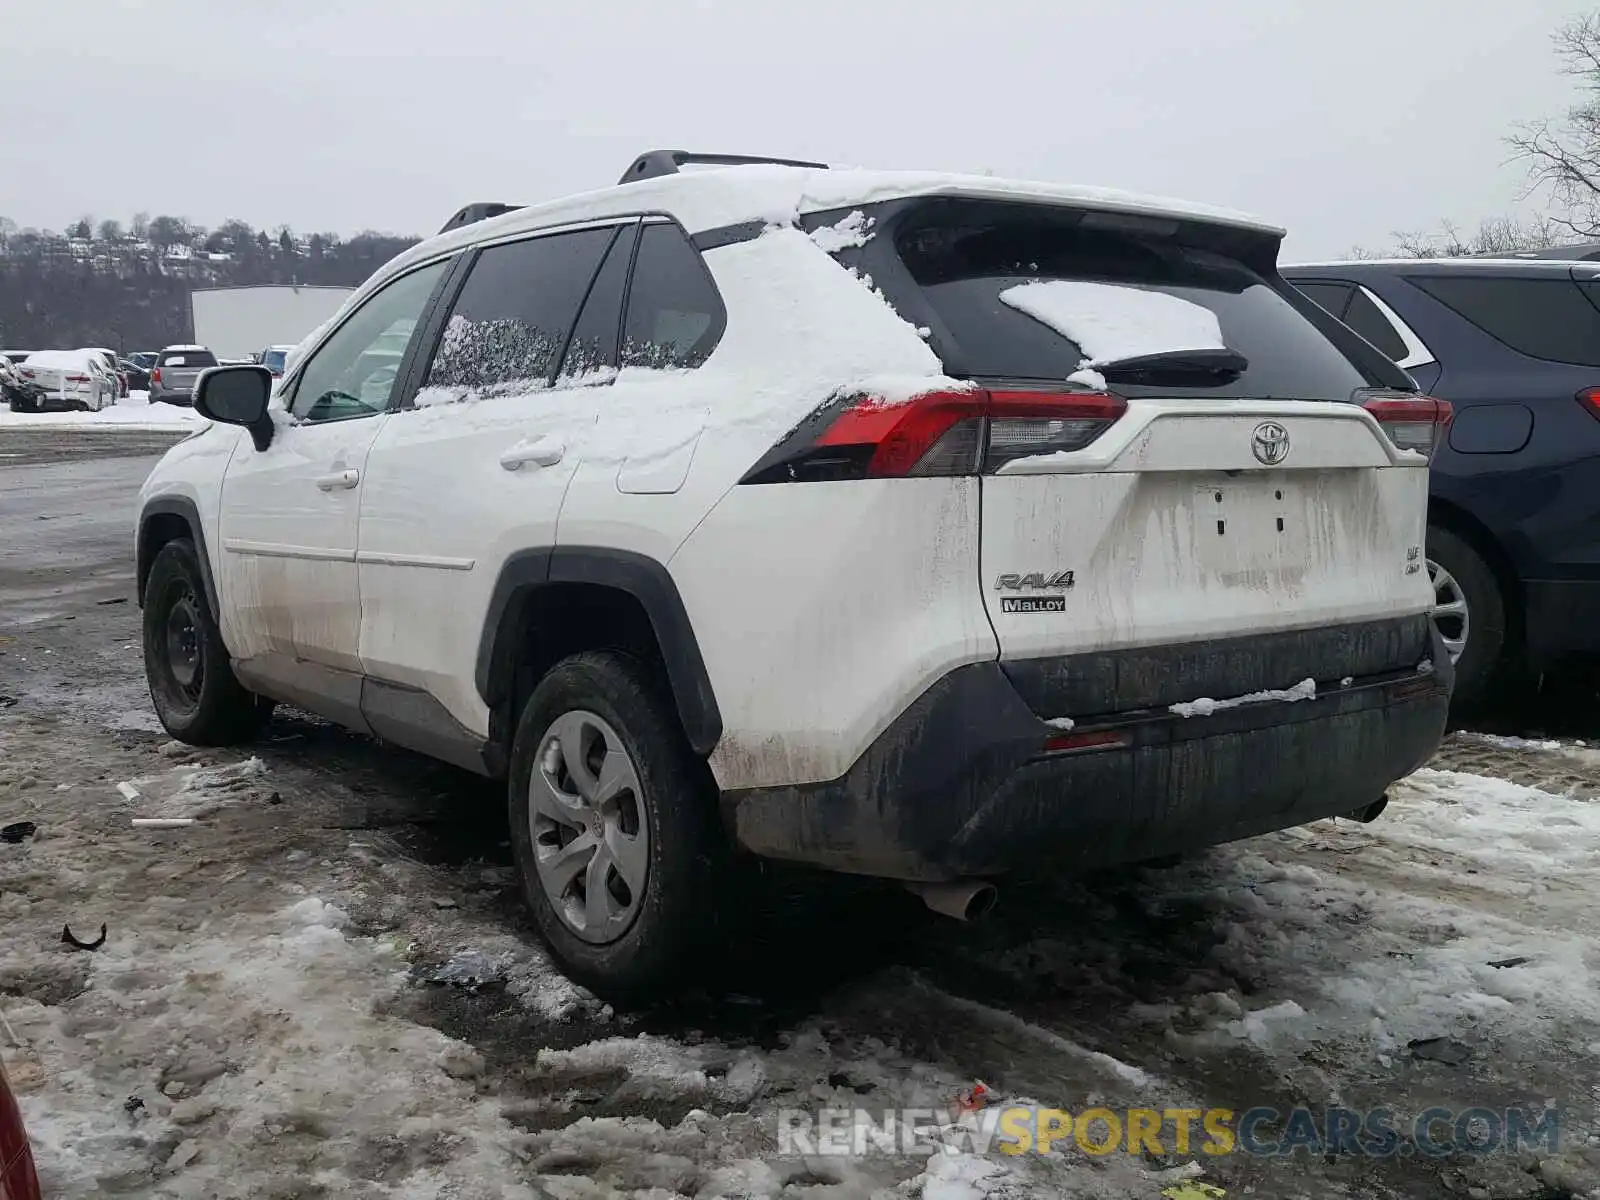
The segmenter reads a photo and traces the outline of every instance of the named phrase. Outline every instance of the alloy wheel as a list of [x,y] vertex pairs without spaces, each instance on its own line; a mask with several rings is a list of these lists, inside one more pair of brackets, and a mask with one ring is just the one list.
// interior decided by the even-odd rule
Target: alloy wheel
[[536,870],[547,897],[563,922],[581,939],[596,944],[612,942],[626,933],[637,915],[645,895],[650,859],[649,827],[638,771],[615,729],[593,711],[577,710],[560,715],[543,734],[529,785],[529,816]]
[[1427,566],[1435,595],[1435,602],[1430,615],[1443,640],[1452,663],[1458,661],[1466,647],[1470,631],[1470,616],[1465,591],[1451,573],[1438,563],[1428,559]]

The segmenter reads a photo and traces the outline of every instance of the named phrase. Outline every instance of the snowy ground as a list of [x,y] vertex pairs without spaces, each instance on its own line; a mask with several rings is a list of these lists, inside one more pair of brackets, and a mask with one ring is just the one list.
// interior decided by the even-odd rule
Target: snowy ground
[[19,413],[10,411],[8,407],[0,407],[0,430],[51,427],[100,431],[126,429],[130,427],[169,431],[190,431],[204,424],[204,419],[190,408],[166,404],[152,404],[145,391],[132,391],[114,405],[95,412],[65,412]]
[[[142,691],[124,502],[150,463],[100,446],[36,465],[0,467],[0,508],[22,514],[0,573],[0,825],[31,821],[38,831],[0,850],[0,1052],[20,1093],[50,1195],[213,1197],[924,1197],[928,1200],[1040,1197],[1599,1197],[1600,923],[1593,896],[1600,851],[1600,751],[1563,738],[1456,735],[1373,824],[1326,823],[1217,850],[1176,868],[1008,890],[990,921],[965,927],[926,916],[904,895],[772,887],[755,934],[699,995],[650,1012],[617,1013],[569,985],[550,965],[520,914],[493,787],[289,713],[249,753],[185,751],[158,733]],[[1405,1119],[1426,1107],[1560,1106],[1562,1138],[1553,1154],[1380,1160],[1132,1155],[794,1157],[777,1152],[779,1109],[942,1107],[979,1079],[995,1094],[1055,1107],[1391,1107]],[[481,987],[427,981],[449,963],[497,979]],[[87,494],[102,522],[49,532]],[[177,830],[134,829],[132,817],[194,817]],[[107,941],[93,952],[63,945],[62,926],[91,941],[104,923]]]

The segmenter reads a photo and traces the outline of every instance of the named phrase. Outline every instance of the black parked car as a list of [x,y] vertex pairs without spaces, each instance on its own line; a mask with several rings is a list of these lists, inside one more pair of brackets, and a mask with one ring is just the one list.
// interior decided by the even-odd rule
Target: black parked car
[[118,359],[118,370],[127,378],[129,390],[141,390],[148,391],[150,382],[150,371],[148,367],[143,366],[132,358]]
[[1283,276],[1410,372],[1422,389],[1452,403],[1455,416],[1443,443],[1433,453],[1427,554],[1437,596],[1435,619],[1457,663],[1456,698],[1464,704],[1481,698],[1498,678],[1543,669],[1568,656],[1600,651],[1600,263],[1574,259],[1471,259],[1360,261],[1284,267]]

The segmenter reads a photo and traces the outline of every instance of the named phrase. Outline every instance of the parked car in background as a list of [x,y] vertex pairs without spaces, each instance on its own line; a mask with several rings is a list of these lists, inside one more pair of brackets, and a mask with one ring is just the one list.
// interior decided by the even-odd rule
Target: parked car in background
[[20,1109],[5,1072],[3,1062],[0,1062],[0,1200],[42,1200],[42,1191]]
[[33,352],[17,369],[19,384],[11,402],[12,411],[40,412],[52,409],[78,409],[97,411],[115,404],[119,394],[119,382],[99,352],[87,349]]
[[219,365],[216,357],[208,348],[192,345],[174,345],[160,351],[150,376],[149,397],[152,403],[158,402],[188,406],[192,403],[192,393],[195,381],[203,370]]
[[158,352],[132,352],[125,356],[129,362],[147,372],[154,366],[158,358]]
[[[1283,281],[1274,265],[1283,231],[1244,216],[1176,202],[1000,179],[769,166],[683,173],[665,152],[636,160],[626,185],[453,227],[382,266],[274,383],[260,365],[207,371],[195,407],[213,424],[163,457],[140,490],[136,556],[146,669],[156,714],[173,738],[206,746],[247,741],[279,700],[503,780],[523,896],[561,965],[588,986],[646,994],[675,979],[723,929],[734,851],[906,882],[940,913],[982,913],[1004,876],[1129,863],[1335,816],[1377,817],[1389,786],[1433,754],[1445,726],[1452,666],[1433,626],[1422,560],[1430,448],[1446,411],[1386,358]],[[274,389],[295,421],[268,410]]]
[[1463,705],[1484,697],[1497,679],[1541,671],[1571,655],[1600,652],[1600,264],[1577,259],[1464,259],[1335,262],[1285,267],[1284,277],[1412,374],[1422,389],[1451,402],[1455,417],[1433,458],[1427,556],[1436,594],[1435,619],[1457,665],[1456,699]]
[[149,368],[143,366],[129,358],[119,359],[119,368],[126,377],[130,390],[148,391],[150,374]]
[[100,356],[107,368],[116,378],[118,382],[118,398],[126,398],[130,387],[127,375],[121,370],[119,357],[114,351],[104,348],[90,348],[92,352]]
[[287,356],[290,351],[295,348],[291,345],[276,345],[271,346],[260,352],[256,362],[268,369],[274,379],[281,379],[284,373]]

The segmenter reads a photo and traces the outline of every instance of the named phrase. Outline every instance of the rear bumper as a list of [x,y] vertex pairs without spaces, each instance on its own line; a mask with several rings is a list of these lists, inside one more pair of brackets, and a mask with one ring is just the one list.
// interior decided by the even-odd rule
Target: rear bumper
[[[723,813],[738,844],[759,855],[888,878],[934,880],[1053,867],[1090,868],[1191,850],[1354,811],[1375,802],[1393,782],[1427,761],[1443,737],[1453,676],[1448,656],[1423,619],[1424,652],[1405,666],[1372,673],[1349,670],[1319,679],[1315,698],[1252,704],[1185,718],[1161,704],[1079,719],[1070,733],[1103,739],[1103,745],[1051,751],[1045,742],[1065,735],[1027,702],[999,662],[961,667],[938,681],[883,733],[844,776],[824,783],[725,793]],[[1276,634],[1211,643],[1199,658],[1270,659],[1280,651]],[[1186,698],[1235,696],[1256,689],[1248,684],[1188,692]],[[1093,676],[1096,656],[1075,656],[1073,677]],[[1196,648],[1178,646],[1165,654],[1180,667]],[[1265,687],[1290,687],[1296,678],[1276,678]]]
[[162,388],[151,388],[149,392],[149,401],[153,403],[157,402],[188,406],[192,406],[192,390],[173,390]]
[[1600,581],[1576,580],[1528,581],[1524,585],[1526,643],[1529,660],[1537,667],[1551,664],[1568,654],[1600,653]]

